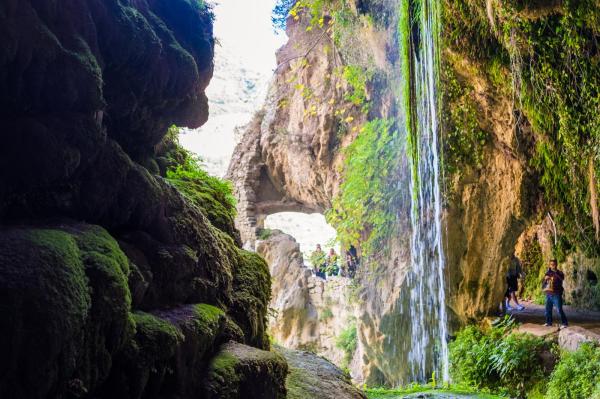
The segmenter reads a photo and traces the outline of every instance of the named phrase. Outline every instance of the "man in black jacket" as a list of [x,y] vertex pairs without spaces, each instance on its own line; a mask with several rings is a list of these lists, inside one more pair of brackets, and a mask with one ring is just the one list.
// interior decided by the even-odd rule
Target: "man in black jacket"
[[563,300],[562,296],[564,291],[563,287],[564,273],[558,269],[557,261],[554,259],[550,261],[550,267],[544,277],[543,286],[543,290],[546,295],[546,308],[545,310],[546,322],[543,326],[552,326],[552,316],[553,308],[555,305],[561,317],[561,324],[560,329],[565,328],[569,325],[565,314],[563,310]]

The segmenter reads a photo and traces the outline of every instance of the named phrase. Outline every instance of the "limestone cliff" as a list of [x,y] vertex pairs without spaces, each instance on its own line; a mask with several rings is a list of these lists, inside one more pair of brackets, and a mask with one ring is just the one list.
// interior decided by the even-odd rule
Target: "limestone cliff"
[[257,241],[257,251],[268,263],[273,281],[272,290],[273,294],[270,305],[274,312],[269,321],[269,333],[277,343],[287,348],[298,348],[320,354],[336,364],[348,367],[354,355],[354,349],[345,351],[338,341],[343,334],[356,334],[356,321],[355,310],[358,310],[356,292],[357,286],[353,285],[352,280],[345,277],[331,277],[327,280],[318,277],[305,265],[299,246],[290,235],[274,230],[267,239]]
[[0,154],[0,295],[3,305],[0,311],[0,396],[4,398],[150,398],[196,398],[285,397],[286,361],[270,352],[264,329],[271,284],[264,260],[239,248],[233,226],[211,222],[219,219],[205,203],[216,200],[209,195],[194,203],[160,175],[155,150],[171,124],[197,127],[206,121],[208,110],[204,90],[212,75],[213,40],[211,12],[201,0],[88,1],[76,0],[66,2],[9,0],[0,4],[0,131],[3,139]]
[[[505,288],[505,275],[513,251],[527,264],[534,264],[526,283],[539,288],[538,276],[548,258],[558,256],[567,271],[568,300],[598,308],[598,257],[597,230],[597,157],[594,145],[598,132],[597,102],[599,82],[598,55],[599,9],[596,1],[570,2],[485,1],[443,1],[441,82],[445,197],[444,222],[449,315],[453,326],[496,312]],[[368,122],[380,118],[402,119],[391,88],[404,78],[398,74],[395,8],[384,1],[348,1],[328,14],[372,18],[370,23],[351,25],[357,40],[344,42],[345,47],[337,47],[335,41],[324,43],[331,31],[301,15],[289,24],[290,41],[279,53],[279,63],[266,105],[247,129],[235,153],[229,171],[239,202],[238,225],[245,243],[252,247],[265,215],[284,210],[318,213],[333,207],[343,184],[348,149]],[[385,214],[395,222],[382,248],[358,275],[358,347],[354,375],[370,384],[393,383],[401,380],[402,356],[409,348],[398,346],[406,320],[401,317],[408,298],[401,292],[410,266],[407,226],[407,161],[397,163],[396,192],[389,203],[398,211]],[[274,329],[294,347],[310,342],[307,332],[317,323],[305,273],[295,271],[275,283],[275,309],[293,313]],[[354,108],[349,129],[335,121],[345,101],[350,82],[335,74],[335,66],[363,65],[361,56],[371,60],[375,73],[367,87],[368,112]],[[283,263],[291,248],[284,244],[279,255],[270,244],[261,244],[272,266]],[[530,260],[532,236],[543,250]],[[371,232],[369,227],[358,236],[362,241]],[[292,270],[300,270],[296,260],[289,260]],[[399,147],[398,158],[404,157],[405,147]],[[305,314],[300,314],[302,300],[307,305]],[[548,214],[554,228],[548,231]],[[547,246],[549,231],[554,236]]]
[[445,3],[444,61],[443,78],[447,170],[448,204],[446,215],[449,269],[451,274],[452,307],[462,320],[493,312],[504,290],[504,274],[514,250],[527,268],[523,291],[526,296],[539,296],[540,279],[549,259],[557,257],[566,274],[567,301],[579,306],[597,308],[598,240],[594,236],[597,177],[593,146],[598,130],[597,114],[589,111],[598,98],[599,70],[587,62],[598,58],[599,50],[597,45],[600,9],[597,2],[508,2],[488,1],[484,4],[461,1]]
[[[392,239],[387,250],[374,262],[364,268],[354,282],[334,279],[326,283],[312,276],[304,266],[296,244],[282,233],[257,242],[257,235],[267,215],[282,211],[323,212],[330,208],[340,189],[345,151],[369,120],[394,117],[396,105],[389,87],[396,85],[393,11],[370,4],[381,11],[377,24],[368,21],[368,3],[356,4],[349,2],[354,21],[350,28],[341,27],[342,42],[353,46],[339,45],[328,26],[334,23],[311,27],[308,15],[288,19],[288,42],[278,53],[279,66],[272,81],[268,98],[263,108],[248,126],[234,153],[227,176],[233,181],[238,204],[237,226],[241,232],[243,242],[265,256],[273,274],[273,298],[271,304],[276,314],[271,321],[271,331],[277,342],[293,348],[311,349],[343,366],[349,366],[355,380],[378,384],[394,380],[399,361],[390,349],[399,330],[395,322],[404,298],[399,298],[407,269],[407,241],[404,236]],[[349,355],[336,346],[336,342],[348,327],[356,322],[356,341]],[[350,63],[352,68],[374,76],[364,85],[361,100],[356,102],[357,85],[347,73]],[[408,214],[406,210],[397,220],[405,222]],[[403,196],[409,195],[405,184]]]

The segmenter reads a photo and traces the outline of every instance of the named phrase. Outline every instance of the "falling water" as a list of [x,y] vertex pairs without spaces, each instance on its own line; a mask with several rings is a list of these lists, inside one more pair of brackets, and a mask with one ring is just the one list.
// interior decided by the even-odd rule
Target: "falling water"
[[411,251],[412,270],[408,277],[411,340],[408,356],[408,370],[412,381],[427,381],[435,373],[438,379],[448,380],[447,318],[445,305],[444,256],[442,241],[440,179],[440,161],[438,107],[438,81],[439,59],[438,47],[440,0],[403,0],[403,7],[399,25],[400,45],[404,45],[403,69],[405,78],[404,103],[408,142],[408,154],[411,161],[411,224],[412,228]]

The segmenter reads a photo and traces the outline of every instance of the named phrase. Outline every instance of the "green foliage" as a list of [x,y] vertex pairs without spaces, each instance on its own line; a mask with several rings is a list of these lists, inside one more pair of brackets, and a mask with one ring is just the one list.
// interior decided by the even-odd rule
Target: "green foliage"
[[161,144],[166,166],[166,179],[171,183],[184,195],[205,214],[214,226],[231,235],[234,235],[234,220],[236,213],[236,203],[230,182],[210,175],[203,169],[201,159],[197,156],[181,147],[178,140],[178,131],[177,127],[171,127]]
[[170,358],[175,355],[176,347],[180,345],[184,338],[182,333],[171,323],[151,314],[143,312],[136,312],[132,314],[136,327],[136,334],[135,339],[137,346],[144,361],[150,364],[159,360],[163,361]]
[[259,228],[257,234],[257,239],[260,240],[265,240],[269,239],[272,235],[273,234],[273,230],[265,228]]
[[327,263],[327,257],[324,251],[318,251],[314,250],[316,251],[311,252],[309,259],[310,264],[316,269],[320,267],[322,265]]
[[546,399],[571,399],[600,397],[600,347],[589,343],[583,343],[577,351],[573,352],[563,352],[560,361],[556,366],[550,378],[546,395]]
[[399,146],[398,133],[392,121],[383,119],[376,119],[365,124],[355,140],[345,150],[345,162],[342,174],[343,180],[338,195],[333,199],[332,207],[326,214],[327,220],[336,230],[341,243],[360,243],[363,255],[368,256],[381,248],[386,239],[392,232],[396,218],[394,213],[395,203],[399,196],[395,173],[398,169],[399,155]]
[[[412,384],[404,387],[391,389],[385,388],[366,388],[367,399],[398,399],[403,398],[407,395],[415,394],[419,393],[424,394],[438,395],[441,397],[446,398],[453,397],[453,395],[467,396],[473,399],[501,399],[503,397],[487,393],[468,387],[456,384],[452,384],[444,387],[435,387],[430,384]],[[430,397],[428,395],[422,397]]]
[[344,67],[343,74],[344,78],[353,89],[345,95],[345,99],[355,105],[361,107],[362,112],[367,113],[369,109],[369,105],[367,95],[367,84],[372,78],[374,72],[365,70],[359,66],[355,65],[348,65]]
[[325,321],[330,319],[334,316],[332,310],[328,307],[327,307],[320,313],[319,318],[319,320]]
[[460,81],[450,66],[446,65],[442,68],[443,96],[443,103],[444,109],[443,113],[445,133],[444,142],[444,166],[448,177],[455,173],[459,172],[466,166],[481,168],[483,160],[483,150],[488,138],[487,133],[479,126],[478,117],[480,113],[474,99],[473,88]]
[[336,339],[336,347],[344,351],[344,358],[342,368],[347,367],[351,361],[357,348],[358,343],[356,322],[352,321],[348,327],[340,333],[340,334]]
[[518,333],[511,331],[514,325],[510,319],[506,319],[497,325],[487,330],[474,326],[468,326],[459,332],[455,340],[449,344],[450,353],[451,371],[454,381],[478,388],[484,388],[494,391],[499,391],[513,395],[522,395],[541,381],[543,377],[540,355],[545,346],[543,339],[527,334]]
[[[507,21],[504,34],[506,41],[510,40],[511,30],[525,37],[530,50],[522,60],[530,66],[519,71],[523,81],[522,93],[524,110],[534,129],[541,137],[537,146],[536,155],[530,163],[540,174],[540,182],[544,189],[546,198],[555,210],[557,221],[569,241],[577,243],[589,255],[600,255],[600,247],[595,242],[589,202],[588,166],[591,158],[597,171],[600,159],[600,112],[600,58],[598,26],[593,24],[600,18],[600,6],[595,0],[581,1],[565,1],[561,17],[548,18],[532,21],[520,17],[517,7],[513,9],[508,6],[503,10]],[[513,50],[521,55],[522,51],[518,48]],[[597,174],[592,177],[598,182]]]
[[544,300],[544,296],[541,290],[541,283],[546,269],[540,245],[536,236],[525,239],[523,246],[523,252],[521,258],[522,269],[525,274],[523,289],[521,297],[535,300],[536,303]]
[[[575,1],[569,0],[560,3],[560,13],[545,13],[545,6],[527,1],[508,1],[500,3],[491,10],[472,0],[444,0],[445,45],[480,65],[497,89],[516,100],[515,104],[531,124],[535,137],[530,139],[532,147],[527,154],[532,171],[537,175],[544,194],[545,204],[553,213],[561,237],[557,255],[563,255],[577,246],[589,256],[600,256],[600,246],[595,240],[591,214],[588,166],[591,161],[596,172],[592,176],[598,186],[598,171],[600,164],[600,100],[600,56],[599,39],[600,3],[594,0]],[[506,78],[504,71],[512,71],[512,76]]]

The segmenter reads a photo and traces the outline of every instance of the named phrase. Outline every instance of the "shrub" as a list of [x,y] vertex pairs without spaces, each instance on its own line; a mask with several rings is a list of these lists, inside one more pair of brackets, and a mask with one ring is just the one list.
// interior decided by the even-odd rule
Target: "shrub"
[[515,324],[509,319],[504,319],[500,324],[486,330],[476,326],[469,326],[459,332],[455,340],[450,345],[450,360],[452,365],[451,370],[454,381],[478,388],[485,388],[514,395],[524,395],[526,391],[536,386],[543,378],[543,373],[540,356],[541,351],[546,347],[543,339],[527,334],[523,334],[511,331]]
[[352,359],[353,355],[357,348],[357,327],[355,322],[352,322],[347,329],[343,330],[336,340],[336,347],[343,350],[345,354],[342,367],[346,368]]
[[600,347],[589,343],[583,343],[577,351],[573,352],[563,352],[560,361],[555,368],[550,378],[546,398],[552,399],[600,398]]

